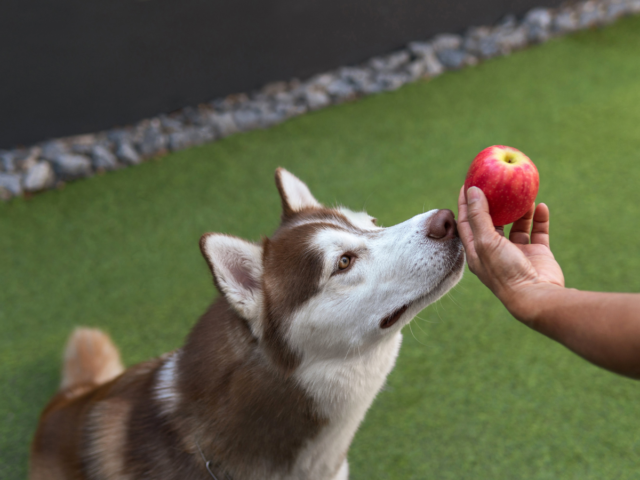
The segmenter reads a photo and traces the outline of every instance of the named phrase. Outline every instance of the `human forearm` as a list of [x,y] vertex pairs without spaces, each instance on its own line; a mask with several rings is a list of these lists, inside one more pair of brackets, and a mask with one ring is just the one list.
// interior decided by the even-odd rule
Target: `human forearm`
[[590,292],[564,288],[552,285],[542,285],[532,287],[504,303],[514,316],[537,331],[557,341],[584,358],[601,367],[625,376],[640,379],[640,295],[634,294],[606,293]]

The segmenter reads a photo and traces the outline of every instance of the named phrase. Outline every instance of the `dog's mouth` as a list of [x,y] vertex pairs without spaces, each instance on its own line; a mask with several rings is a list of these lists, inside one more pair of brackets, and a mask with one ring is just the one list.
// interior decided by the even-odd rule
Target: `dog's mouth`
[[394,325],[413,302],[409,304],[405,305],[383,319],[380,324],[380,328],[385,329],[390,327]]
[[386,329],[392,327],[408,309],[411,306],[415,303],[420,301],[429,295],[433,292],[438,290],[454,272],[458,271],[464,264],[464,253],[461,251],[450,271],[438,284],[438,285],[429,292],[401,307],[388,316],[382,319],[380,323],[380,329]]

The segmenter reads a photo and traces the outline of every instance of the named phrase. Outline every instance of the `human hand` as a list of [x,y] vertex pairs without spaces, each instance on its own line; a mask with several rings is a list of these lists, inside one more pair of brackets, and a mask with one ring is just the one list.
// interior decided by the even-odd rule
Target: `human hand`
[[520,219],[514,222],[508,240],[504,236],[503,227],[494,227],[489,212],[488,202],[483,192],[477,187],[470,188],[465,196],[464,187],[460,190],[458,231],[466,251],[467,261],[470,269],[505,305],[514,316],[524,321],[534,314],[538,294],[549,288],[564,287],[564,278],[561,268],[554,258],[549,246],[549,208],[544,204],[532,205],[529,211]]

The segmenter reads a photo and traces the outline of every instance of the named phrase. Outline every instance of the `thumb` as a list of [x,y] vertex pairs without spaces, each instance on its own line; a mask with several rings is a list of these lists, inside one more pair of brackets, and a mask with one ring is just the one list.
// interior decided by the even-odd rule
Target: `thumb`
[[490,215],[488,202],[483,192],[477,187],[472,187],[467,190],[467,212],[468,220],[474,235],[474,239],[478,242],[482,243],[491,239],[497,234]]

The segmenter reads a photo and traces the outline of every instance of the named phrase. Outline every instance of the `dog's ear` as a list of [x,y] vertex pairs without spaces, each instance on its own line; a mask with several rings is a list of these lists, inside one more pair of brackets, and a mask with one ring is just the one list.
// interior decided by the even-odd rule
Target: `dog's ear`
[[262,302],[262,247],[239,238],[222,234],[209,233],[202,236],[200,242],[201,251],[212,271],[216,287],[227,299],[233,308],[244,318],[253,323],[259,319]]
[[283,217],[288,217],[304,209],[321,207],[321,204],[314,198],[306,184],[285,169],[280,167],[276,170],[275,177],[276,184],[282,200],[283,213]]

